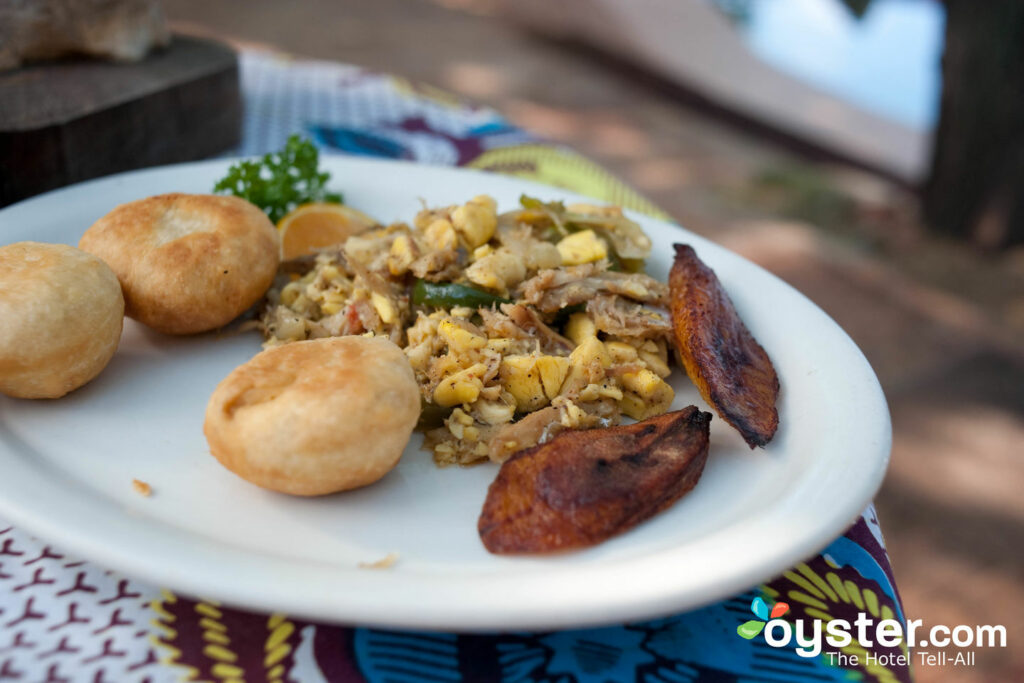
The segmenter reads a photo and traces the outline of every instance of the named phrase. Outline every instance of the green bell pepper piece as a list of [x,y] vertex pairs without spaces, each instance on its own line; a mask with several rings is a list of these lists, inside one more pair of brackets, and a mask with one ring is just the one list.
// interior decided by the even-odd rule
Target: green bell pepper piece
[[412,300],[414,304],[449,308],[447,307],[464,306],[472,308],[488,307],[503,303],[513,303],[508,299],[468,285],[456,283],[436,283],[418,279],[412,290]]

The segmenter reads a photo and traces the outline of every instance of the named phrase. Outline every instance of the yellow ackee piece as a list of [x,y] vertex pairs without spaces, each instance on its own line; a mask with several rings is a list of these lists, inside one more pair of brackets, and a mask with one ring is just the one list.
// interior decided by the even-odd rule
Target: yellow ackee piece
[[612,360],[605,347],[595,336],[584,339],[571,353],[569,357],[572,365],[577,366],[584,366],[596,359],[600,361],[602,367],[607,368],[612,364]]
[[282,288],[280,295],[280,300],[283,305],[290,306],[304,290],[304,286],[301,282],[295,281],[289,283]]
[[[623,387],[628,390],[620,403],[620,407],[626,414],[635,419],[639,420],[659,414],[667,410],[674,398],[674,392],[671,386],[666,383],[652,371],[647,369],[643,369],[636,373],[626,373],[621,376],[620,381]],[[630,398],[631,394],[638,400]]]
[[622,413],[633,419],[638,420],[646,419],[647,406],[641,398],[632,392],[624,392],[622,399],[618,403],[619,407]]
[[592,337],[596,337],[597,333],[596,324],[584,313],[574,313],[570,317],[566,325],[565,330],[566,336],[576,344],[579,345],[585,340]]
[[550,400],[556,397],[569,371],[570,361],[568,357],[554,356],[542,356],[536,359],[536,367],[539,371],[542,385],[545,394]]
[[594,376],[593,364],[596,360],[602,369],[612,366],[611,358],[600,341],[595,336],[584,339],[571,353],[569,357],[570,363],[569,373],[563,383],[562,390],[567,393],[582,389],[593,381],[599,381],[605,376],[603,372],[597,373],[601,376]]
[[448,407],[473,402],[478,398],[483,386],[481,378],[486,370],[484,365],[479,363],[444,378],[436,387],[433,394],[434,402],[443,407]]
[[517,409],[521,412],[529,412],[543,407],[549,400],[544,391],[540,371],[537,366],[537,357],[525,355],[511,355],[503,357],[499,369],[499,375],[503,387],[515,398]]
[[623,392],[612,382],[605,381],[600,384],[591,383],[584,387],[579,393],[578,398],[583,401],[593,401],[606,397],[618,401],[623,398]]
[[383,295],[373,292],[371,295],[371,302],[381,319],[385,324],[389,324],[393,322],[397,319],[397,312],[391,302]]
[[493,199],[484,195],[480,195],[454,210],[451,215],[454,228],[458,231],[469,248],[474,249],[490,240],[494,234],[497,226],[496,205]]
[[603,342],[606,350],[615,364],[619,364],[631,362],[637,360],[638,356],[637,349],[631,345],[624,342],[616,341]]
[[516,405],[514,401],[506,401],[507,396],[497,400],[489,401],[482,399],[475,404],[474,408],[481,422],[490,425],[498,425],[507,423],[512,421]]
[[561,256],[564,265],[579,265],[599,261],[606,258],[608,254],[606,243],[591,230],[585,230],[566,236],[556,245]]
[[344,275],[337,266],[332,264],[332,265],[324,265],[320,271],[319,278],[325,281],[334,281],[343,278]]
[[487,347],[504,355],[509,354],[516,344],[516,340],[505,337],[499,337],[497,338],[491,338],[487,340]]
[[345,306],[344,302],[326,301],[320,305],[320,309],[323,314],[329,316],[334,315],[341,311]]
[[672,373],[666,361],[660,353],[647,351],[642,349],[639,352],[639,357],[647,366],[651,370],[664,379]]
[[450,320],[442,320],[438,326],[438,332],[451,350],[457,353],[465,353],[472,350],[476,350],[487,346],[487,339],[461,327]]
[[416,258],[411,240],[408,235],[398,235],[392,243],[387,263],[390,273],[397,276],[404,274]]
[[642,369],[638,372],[634,373],[626,373],[621,376],[621,383],[627,389],[636,393],[642,397],[647,398],[653,396],[661,384],[666,384],[656,374],[647,369]]
[[526,277],[526,266],[520,258],[506,250],[502,249],[488,254],[476,261],[465,270],[465,277],[472,282],[487,288],[503,291],[521,282]]
[[428,246],[435,250],[455,250],[458,246],[458,237],[451,222],[443,218],[439,218],[431,222],[424,231],[424,239]]

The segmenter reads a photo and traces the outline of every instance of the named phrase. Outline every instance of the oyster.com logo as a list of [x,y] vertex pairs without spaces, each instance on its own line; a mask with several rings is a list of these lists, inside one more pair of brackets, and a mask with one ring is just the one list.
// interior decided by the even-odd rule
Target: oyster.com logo
[[750,640],[760,634],[770,620],[782,617],[789,609],[789,604],[782,602],[777,602],[770,609],[761,597],[756,597],[752,602],[751,607],[751,611],[758,619],[749,620],[737,627],[737,633],[745,639]]
[[[1006,629],[1004,625],[953,626],[938,625],[925,629],[921,619],[911,619],[904,624],[892,618],[876,620],[874,615],[861,611],[852,622],[844,619],[814,620],[795,619],[792,624],[782,617],[791,609],[787,603],[779,602],[770,607],[760,596],[751,602],[751,611],[757,619],[748,620],[737,627],[737,635],[749,641],[763,633],[765,643],[774,649],[795,646],[796,655],[806,658],[822,655],[828,658],[830,664],[841,666],[908,666],[912,650],[922,665],[975,665],[975,652],[963,648],[1006,648]],[[901,648],[899,652],[862,652],[876,646],[883,648]],[[962,650],[954,655],[948,655],[944,650],[952,646]],[[856,641],[856,653],[847,649]],[[928,635],[920,638],[921,631]]]

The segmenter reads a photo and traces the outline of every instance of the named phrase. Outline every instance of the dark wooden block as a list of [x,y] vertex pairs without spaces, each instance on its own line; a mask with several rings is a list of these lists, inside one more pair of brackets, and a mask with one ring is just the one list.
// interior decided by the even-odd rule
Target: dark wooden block
[[157,51],[135,64],[119,64],[88,60],[60,61],[30,65],[0,75],[0,206],[68,184],[121,171],[204,158],[229,149],[239,143],[242,111],[236,53],[218,42],[176,35],[169,47]]

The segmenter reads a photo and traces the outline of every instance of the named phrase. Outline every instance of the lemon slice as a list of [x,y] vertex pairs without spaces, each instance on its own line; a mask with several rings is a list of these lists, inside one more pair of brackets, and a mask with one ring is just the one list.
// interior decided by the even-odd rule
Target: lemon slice
[[282,218],[277,225],[281,247],[281,259],[287,260],[311,253],[318,249],[343,243],[351,236],[365,231],[379,223],[374,219],[357,210],[345,205],[333,203],[309,203],[297,207]]

